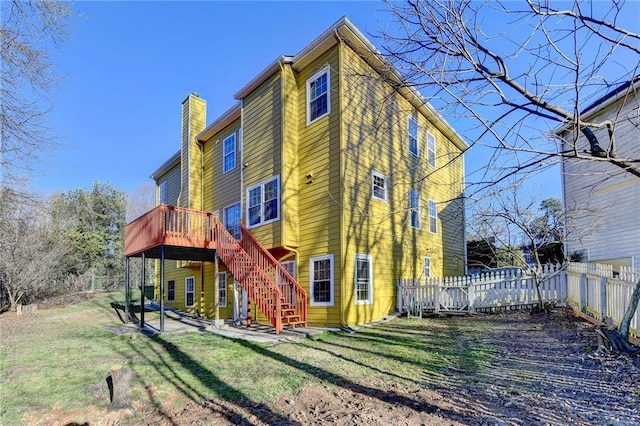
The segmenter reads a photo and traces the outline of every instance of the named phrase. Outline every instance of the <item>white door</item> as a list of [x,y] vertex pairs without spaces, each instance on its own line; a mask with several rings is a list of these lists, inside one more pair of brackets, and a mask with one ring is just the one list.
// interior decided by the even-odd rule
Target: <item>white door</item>
[[247,296],[246,289],[245,291],[235,279],[234,282],[234,320],[238,320],[243,319],[247,317]]

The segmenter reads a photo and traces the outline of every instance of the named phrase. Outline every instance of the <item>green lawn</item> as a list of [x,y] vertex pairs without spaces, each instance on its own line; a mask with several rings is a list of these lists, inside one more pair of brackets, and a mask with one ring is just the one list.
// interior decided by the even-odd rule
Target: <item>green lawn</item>
[[211,399],[242,400],[257,403],[269,403],[304,386],[324,382],[373,387],[382,382],[393,382],[417,388],[442,375],[450,368],[460,369],[472,375],[487,368],[492,358],[492,350],[473,339],[483,330],[465,330],[465,336],[472,336],[462,344],[456,338],[457,330],[442,320],[397,320],[371,327],[363,327],[356,333],[325,333],[314,339],[304,339],[299,342],[267,345],[229,339],[205,333],[148,337],[141,335],[118,335],[106,330],[105,326],[120,324],[110,302],[122,301],[122,293],[103,294],[74,306],[40,311],[32,316],[16,317],[12,314],[0,315],[0,425],[21,424],[28,413],[57,410],[106,410],[109,400],[103,384],[111,366],[119,363],[132,369],[136,373],[131,397],[137,402],[150,408],[168,400],[178,403],[187,399],[204,402]]

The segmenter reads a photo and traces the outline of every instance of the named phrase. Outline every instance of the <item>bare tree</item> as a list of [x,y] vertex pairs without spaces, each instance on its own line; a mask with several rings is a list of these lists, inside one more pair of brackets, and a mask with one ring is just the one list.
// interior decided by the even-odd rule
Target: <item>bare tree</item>
[[0,73],[1,77],[0,94],[0,186],[9,185],[18,176],[33,169],[33,163],[42,159],[42,154],[51,150],[53,139],[47,121],[47,115],[52,108],[50,95],[60,79],[54,69],[51,53],[51,48],[57,48],[68,35],[69,21],[72,15],[70,3],[53,0],[12,0],[0,2],[0,14],[2,21],[0,28]]
[[[577,158],[611,163],[623,171],[639,176],[638,158],[617,158],[613,149],[596,145],[587,150],[578,147],[578,136],[589,129],[612,128],[608,121],[584,121],[580,113],[590,103],[624,82],[632,80],[640,72],[640,35],[622,26],[625,15],[637,17],[637,9],[620,1],[606,2],[574,1],[565,9],[554,9],[547,0],[529,0],[517,2],[455,0],[410,0],[403,3],[387,2],[396,23],[383,32],[384,54],[406,77],[407,83],[421,90],[444,115],[453,118],[473,145],[490,148],[491,157],[487,166],[472,172],[469,183],[473,194],[515,177],[524,177],[565,159]],[[559,139],[555,133],[560,127],[571,129],[565,139]],[[631,18],[628,22],[637,25],[637,19]]]
[[155,199],[156,193],[156,189],[153,183],[146,182],[138,186],[130,193],[126,194],[126,221],[129,222],[133,220],[152,209],[156,204]]

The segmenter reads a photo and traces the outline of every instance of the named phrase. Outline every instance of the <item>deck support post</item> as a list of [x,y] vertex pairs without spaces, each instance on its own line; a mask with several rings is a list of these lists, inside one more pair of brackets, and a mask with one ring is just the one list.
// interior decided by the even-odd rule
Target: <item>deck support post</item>
[[160,333],[164,332],[164,245],[160,245],[160,280],[159,287],[160,317]]
[[142,331],[144,328],[144,315],[145,293],[144,295],[145,287],[145,279],[146,273],[145,269],[146,263],[145,258],[145,254],[143,251],[141,254],[141,261],[140,284],[140,322],[139,327]]
[[129,308],[130,302],[130,258],[126,256],[125,261],[125,309],[124,307],[125,312],[125,316],[124,321],[126,325],[129,322],[130,318]]
[[219,259],[216,251],[214,261],[214,303],[215,309],[214,320],[217,325],[219,321],[219,307],[220,303],[219,296],[219,285],[218,281],[219,265]]

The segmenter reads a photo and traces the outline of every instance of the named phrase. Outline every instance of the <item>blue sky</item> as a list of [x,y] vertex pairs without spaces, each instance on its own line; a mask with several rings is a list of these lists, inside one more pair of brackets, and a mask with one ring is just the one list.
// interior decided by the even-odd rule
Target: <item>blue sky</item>
[[[34,189],[45,194],[79,188],[90,188],[94,180],[110,182],[114,187],[129,192],[141,184],[151,182],[148,175],[179,149],[180,127],[180,104],[189,93],[196,92],[207,101],[207,122],[212,121],[236,102],[233,95],[281,54],[295,54],[345,14],[375,45],[381,45],[374,35],[389,20],[383,3],[367,1],[281,2],[99,2],[74,2],[74,9],[83,16],[75,22],[71,38],[54,57],[60,73],[65,76],[55,100],[55,108],[49,118],[61,145],[33,179]],[[560,195],[558,169],[539,177],[532,185],[544,196]],[[482,166],[483,153],[472,150],[466,157],[467,171]]]
[[151,182],[148,175],[179,149],[181,101],[191,92],[196,92],[207,101],[208,123],[237,102],[232,96],[281,54],[295,54],[345,14],[364,32],[378,29],[377,16],[384,4],[377,2],[76,2],[73,9],[85,16],[76,21],[72,37],[55,56],[59,72],[65,76],[55,100],[55,108],[49,119],[62,145],[48,160],[34,180],[34,189],[46,193],[91,187],[94,180],[109,181],[114,187],[128,191],[145,182]]

